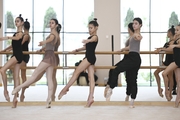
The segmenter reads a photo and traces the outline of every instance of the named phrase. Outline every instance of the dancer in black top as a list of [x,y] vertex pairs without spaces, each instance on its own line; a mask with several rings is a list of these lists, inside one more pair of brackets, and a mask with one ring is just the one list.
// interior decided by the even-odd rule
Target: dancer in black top
[[[19,79],[20,63],[21,63],[23,59],[22,46],[21,44],[23,39],[23,34],[22,30],[24,22],[24,20],[21,16],[20,14],[20,16],[16,18],[15,23],[15,24],[17,28],[17,32],[12,36],[14,37],[4,37],[0,38],[0,40],[5,40],[12,39],[12,41],[13,55],[11,59],[7,61],[7,62],[0,70],[0,79],[2,79],[4,86],[4,95],[6,99],[6,100],[10,102],[10,98],[8,94],[7,85],[7,78],[6,73],[7,69],[8,69],[12,66],[14,66],[13,75],[14,81],[14,85],[15,87],[19,85],[20,83]],[[17,104],[17,100],[18,92],[14,97],[13,102],[13,106],[11,107],[15,108]]]
[[81,48],[75,50],[72,52],[77,52],[79,51],[86,50],[85,58],[82,61],[79,65],[75,70],[73,74],[73,75],[70,80],[67,84],[61,91],[58,98],[61,99],[63,95],[65,95],[69,89],[77,79],[80,73],[85,70],[87,69],[88,70],[88,74],[90,82],[90,90],[87,102],[86,107],[90,107],[91,105],[94,101],[94,89],[95,85],[94,76],[94,65],[96,61],[95,50],[98,42],[98,38],[97,34],[98,26],[99,26],[96,20],[98,19],[94,19],[93,21],[90,21],[88,26],[89,30],[90,37],[88,37],[88,39],[82,41],[83,44],[84,42],[84,46]]
[[168,78],[167,76],[169,73],[170,72],[174,70],[175,70],[175,74],[177,83],[177,94],[175,102],[175,107],[178,107],[180,102],[180,23],[177,27],[176,25],[175,32],[175,41],[173,45],[169,45],[169,47],[165,49],[164,48],[160,50],[165,51],[163,50],[168,51],[173,51],[174,61],[175,62],[173,62],[168,66],[167,67],[163,72],[162,74],[163,76],[165,87],[165,95],[168,100],[171,99],[169,95],[170,95],[170,93],[168,89]]
[[[28,46],[31,38],[29,34],[30,24],[27,20],[26,18],[26,21],[24,23],[24,32],[22,44],[22,50],[25,51],[29,51],[29,47]],[[21,67],[26,67],[28,62],[29,62],[30,56],[29,54],[23,54],[23,60],[21,64]],[[22,82],[24,83],[25,82],[27,78],[26,77],[26,69],[21,69],[21,74]],[[24,92],[25,94],[25,89],[28,87],[23,87],[25,88],[22,88],[21,96],[20,97],[20,101],[23,102],[25,97]]]
[[134,101],[136,97],[137,93],[137,79],[138,71],[140,68],[141,62],[141,58],[139,53],[140,51],[140,44],[142,37],[140,31],[142,24],[142,20],[139,18],[134,18],[133,21],[133,25],[134,33],[129,42],[129,53],[124,58],[112,72],[112,75],[109,77],[107,86],[106,87],[104,93],[105,98],[108,99],[111,97],[112,93],[112,89],[117,86],[118,76],[121,72],[127,71],[131,74],[127,80],[127,86],[129,86],[129,88],[128,88],[130,92],[131,98],[130,107],[134,107]]
[[[168,46],[174,44],[174,41],[175,29],[173,25],[167,32],[167,36],[169,39],[169,41],[164,44],[163,48],[165,48],[170,47]],[[163,93],[162,95],[163,89],[161,87],[161,83],[159,73],[165,69],[166,68],[159,68],[155,70],[154,75],[155,76],[158,88],[158,92],[161,97],[163,97]],[[173,54],[166,54],[165,59],[165,61],[163,63],[164,66],[167,66],[174,61],[173,58]],[[172,91],[173,83],[173,71],[168,74],[168,78],[170,82],[169,83],[169,90]],[[163,49],[161,48],[157,48],[156,51],[159,52],[159,50]],[[162,59],[163,61],[164,54],[162,54]],[[172,99],[172,95],[170,91],[170,95]]]

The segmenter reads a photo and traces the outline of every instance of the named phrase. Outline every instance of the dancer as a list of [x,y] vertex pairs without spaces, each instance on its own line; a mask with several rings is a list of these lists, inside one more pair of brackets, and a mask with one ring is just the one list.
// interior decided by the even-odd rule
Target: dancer
[[[25,51],[29,51],[29,47],[28,46],[31,38],[29,34],[30,24],[27,20],[26,18],[26,21],[24,23],[24,33],[22,43],[22,50]],[[23,60],[21,64],[21,67],[26,67],[28,62],[29,62],[30,57],[29,54],[23,54]],[[21,69],[21,74],[22,82],[24,83],[25,82],[27,78],[26,77],[26,69]],[[22,88],[22,89],[20,97],[20,101],[23,102],[25,97],[24,92],[25,94],[25,89],[28,87],[26,87]]]
[[[6,73],[7,69],[8,69],[12,66],[14,66],[13,79],[14,77],[14,87],[18,86],[20,83],[19,79],[20,63],[21,63],[23,58],[22,47],[21,43],[22,43],[23,36],[22,27],[23,29],[24,20],[21,16],[21,13],[15,20],[15,24],[17,28],[17,32],[12,36],[14,37],[4,37],[0,38],[1,42],[3,40],[13,39],[12,40],[13,56],[8,60],[6,64],[0,69],[0,79],[2,79],[4,86],[4,95],[7,101],[10,102],[10,99],[7,88],[7,77]],[[15,108],[17,104],[17,99],[18,93],[16,94],[15,95],[13,99],[13,106],[11,107]]]
[[[133,24],[134,23],[129,23],[128,25],[128,29],[129,37],[127,41],[125,43],[125,47],[117,51],[118,52],[129,51],[129,42],[134,33]],[[126,91],[126,96],[125,101],[129,101],[129,97],[131,93],[130,92],[129,86],[127,84]],[[131,75],[128,70],[124,72],[126,73],[125,74],[126,82],[129,81],[129,76]],[[116,64],[115,66],[118,66],[125,58],[126,57],[128,56],[125,54],[123,59]],[[113,69],[110,69],[109,72],[109,78],[111,77]],[[106,99],[106,101],[110,101],[110,97]],[[109,80],[107,84],[109,84],[110,83],[110,78]],[[119,83],[116,83],[116,87],[118,84]],[[105,94],[104,92],[104,96],[105,98]]]
[[112,93],[112,89],[117,86],[118,76],[121,72],[127,71],[131,74],[127,80],[127,84],[131,97],[130,107],[134,108],[134,101],[136,97],[137,93],[137,80],[138,71],[140,68],[141,63],[141,59],[139,54],[140,50],[140,44],[142,37],[140,31],[140,30],[142,26],[142,22],[141,18],[134,18],[133,21],[133,25],[134,33],[129,42],[129,52],[123,60],[119,63],[117,67],[113,70],[112,71],[111,75],[109,75],[108,83],[105,89],[104,94],[105,98],[108,99],[111,97]]
[[[158,92],[161,97],[163,97],[163,93],[162,95],[163,89],[161,87],[161,83],[159,73],[165,69],[166,68],[157,68],[154,73],[154,77],[155,76],[158,88]],[[167,32],[167,36],[169,39],[169,41],[164,44],[164,48],[170,47],[168,46],[174,44],[174,41],[175,29],[173,25]],[[163,66],[168,66],[171,62],[175,61],[173,59],[173,54],[166,54],[165,61],[163,62]],[[173,78],[174,80],[173,75],[173,71],[168,74],[168,78],[170,82],[169,83],[169,90],[172,91],[173,83]],[[157,51],[158,51],[162,49],[163,48],[157,48],[156,52]],[[170,91],[171,100],[172,99],[172,95]],[[162,59],[163,61],[164,54],[162,55]],[[168,102],[170,100],[169,98]]]
[[[53,72],[53,83],[54,87],[53,88],[52,101],[55,101],[56,96],[55,95],[57,87],[57,81],[56,77],[57,69],[54,69]],[[58,51],[58,49],[60,45],[61,41],[60,42],[60,37],[55,45],[54,51]],[[60,64],[60,60],[58,54],[55,54],[56,60],[55,64],[56,62],[55,67],[56,67]],[[36,81],[40,80],[46,71],[44,71],[40,74],[39,74],[36,80]],[[40,52],[45,51],[46,47],[44,47],[39,50],[36,52]],[[59,24],[59,33],[60,35],[61,28],[61,24]]]
[[51,31],[50,35],[46,38],[46,40],[39,42],[39,46],[45,45],[46,43],[46,48],[44,57],[42,61],[40,62],[38,66],[35,70],[30,78],[22,84],[18,86],[12,91],[12,95],[16,94],[21,88],[26,87],[30,85],[35,82],[39,74],[46,70],[46,74],[48,82],[48,89],[47,106],[45,107],[50,108],[51,108],[51,100],[53,92],[53,82],[52,78],[54,66],[56,65],[56,58],[54,53],[55,45],[59,38],[60,40],[59,34],[60,30],[60,26],[57,20],[58,19],[51,19],[50,22],[50,27]]
[[[22,44],[22,50],[25,51],[29,51],[28,45],[30,41],[31,38],[29,34],[30,24],[27,20],[26,18],[26,22],[25,20],[23,27],[24,30]],[[21,67],[26,67],[26,66],[28,62],[30,57],[29,54],[23,54],[23,59],[21,63]],[[21,70],[21,74],[22,82],[25,82],[26,80],[26,69],[19,69]],[[22,102],[23,102],[25,97],[24,95],[26,87],[24,88],[23,88],[21,93],[20,100]],[[9,46],[3,50],[1,51],[4,52],[11,51],[12,49],[12,45]],[[12,70],[13,72],[13,69]]]
[[90,90],[86,106],[84,107],[90,107],[91,105],[94,101],[94,89],[95,85],[94,76],[94,65],[96,61],[95,50],[96,47],[98,42],[98,37],[97,35],[98,25],[96,17],[93,21],[90,21],[88,25],[90,37],[88,37],[88,39],[82,41],[83,44],[84,42],[84,46],[73,51],[74,52],[78,52],[84,50],[86,50],[86,55],[82,62],[78,65],[73,74],[73,75],[70,80],[67,84],[61,91],[59,94],[58,98],[61,99],[63,95],[65,95],[69,89],[77,79],[80,73],[85,70],[87,69],[88,70],[88,74],[90,82]]
[[177,27],[176,25],[175,32],[175,41],[173,45],[169,45],[169,47],[165,49],[163,48],[160,50],[165,51],[172,51],[173,49],[174,62],[173,62],[168,66],[167,67],[163,72],[162,74],[163,76],[165,87],[165,95],[168,100],[171,99],[169,95],[170,95],[170,93],[168,89],[168,79],[167,75],[174,70],[175,70],[175,74],[177,83],[177,94],[175,102],[175,107],[178,107],[180,102],[180,73],[179,75],[180,71],[180,23]]

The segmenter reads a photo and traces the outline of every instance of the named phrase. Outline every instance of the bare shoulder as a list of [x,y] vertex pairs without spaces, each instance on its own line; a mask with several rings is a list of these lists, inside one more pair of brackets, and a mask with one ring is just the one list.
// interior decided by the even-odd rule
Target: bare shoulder
[[98,41],[98,37],[99,36],[95,35],[91,38],[94,42],[97,42]]
[[134,36],[135,40],[142,40],[142,38],[143,38],[141,34],[135,33]]

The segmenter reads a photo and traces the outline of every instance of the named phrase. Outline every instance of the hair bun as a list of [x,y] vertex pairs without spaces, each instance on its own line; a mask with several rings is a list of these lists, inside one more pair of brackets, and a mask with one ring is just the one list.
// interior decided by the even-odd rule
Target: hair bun
[[21,15],[23,14],[19,14],[19,17],[23,16]]
[[97,21],[97,18],[94,18],[94,21]]
[[29,19],[26,19],[26,23],[27,21]]
[[174,25],[172,25],[171,28],[174,28]]

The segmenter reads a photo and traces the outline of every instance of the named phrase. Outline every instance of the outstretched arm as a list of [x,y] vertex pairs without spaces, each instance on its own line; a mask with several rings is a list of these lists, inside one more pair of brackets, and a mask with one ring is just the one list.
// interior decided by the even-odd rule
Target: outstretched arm
[[39,46],[45,45],[45,44],[50,42],[53,41],[55,36],[51,34],[49,38],[43,41],[39,42],[39,43],[38,47]]

